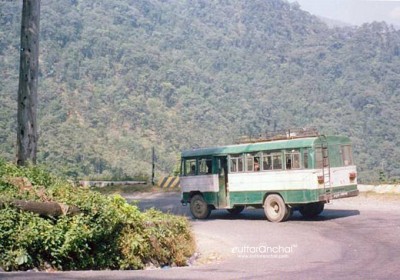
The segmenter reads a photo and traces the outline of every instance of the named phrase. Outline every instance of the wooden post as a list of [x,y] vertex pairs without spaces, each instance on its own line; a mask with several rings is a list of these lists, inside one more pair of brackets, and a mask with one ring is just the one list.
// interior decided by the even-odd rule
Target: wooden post
[[152,147],[152,183],[153,187],[155,184],[155,180],[154,182],[155,178],[155,149],[156,148]]
[[37,97],[38,75],[39,39],[40,7],[40,0],[23,0],[21,28],[20,66],[19,85],[18,91],[17,136],[17,164],[21,166],[30,163],[36,164],[37,142],[38,138],[37,131],[37,123],[36,119],[37,111]]

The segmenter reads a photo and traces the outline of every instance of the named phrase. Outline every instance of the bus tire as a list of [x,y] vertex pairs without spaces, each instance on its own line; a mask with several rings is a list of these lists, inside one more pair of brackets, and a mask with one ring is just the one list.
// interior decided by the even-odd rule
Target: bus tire
[[227,209],[228,212],[233,215],[238,215],[243,211],[245,207],[243,206],[235,206],[235,207],[231,209]]
[[287,206],[287,211],[286,216],[285,216],[283,221],[287,221],[288,220],[292,217],[293,213],[293,208],[287,205],[286,208]]
[[191,198],[190,203],[190,210],[193,217],[197,219],[205,219],[209,217],[211,212],[211,208],[210,207],[204,199],[202,195],[198,194],[196,194]]
[[287,214],[288,210],[287,206],[285,205],[284,201],[280,195],[274,194],[270,194],[272,195],[268,195],[264,202],[264,211],[267,218],[270,222],[281,222],[285,220],[285,218],[288,218]]
[[321,214],[324,209],[324,202],[316,202],[314,203],[310,203],[303,206],[299,209],[299,211],[302,215],[304,218],[311,219],[316,217],[320,214]]

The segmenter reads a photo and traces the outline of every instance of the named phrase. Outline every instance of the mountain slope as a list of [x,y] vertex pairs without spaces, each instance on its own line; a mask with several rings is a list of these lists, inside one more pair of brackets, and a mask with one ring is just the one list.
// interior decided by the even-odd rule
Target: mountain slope
[[[40,132],[39,161],[54,166],[72,176],[94,175],[119,177],[149,174],[151,161],[151,147],[155,146],[158,157],[157,168],[163,172],[171,172],[176,164],[180,150],[192,147],[231,143],[238,135],[291,127],[316,126],[323,132],[349,135],[355,144],[355,153],[362,180],[375,180],[382,165],[391,178],[400,177],[400,164],[387,159],[400,157],[398,119],[399,109],[400,34],[383,23],[368,24],[358,28],[329,28],[317,18],[299,9],[297,5],[278,0],[262,1],[140,0],[97,1],[93,2],[73,0],[56,3],[43,2],[41,20],[40,95]],[[18,71],[18,49],[20,4],[2,1],[1,5],[0,52],[2,79],[0,83],[1,110],[0,125],[0,154],[9,159],[13,159]]]

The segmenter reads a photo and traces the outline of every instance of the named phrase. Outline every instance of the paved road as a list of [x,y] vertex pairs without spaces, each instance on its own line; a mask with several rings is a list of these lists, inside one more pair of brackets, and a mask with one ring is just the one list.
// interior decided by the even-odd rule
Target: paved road
[[[236,218],[224,211],[214,211],[209,219],[204,221],[190,220],[197,238],[199,255],[193,266],[181,268],[173,268],[138,271],[97,271],[53,273],[16,273],[0,274],[0,278],[5,277],[9,279],[144,279],[319,279],[398,279],[400,272],[400,200],[363,196],[359,197],[337,200],[327,205],[321,217],[312,221],[304,220],[297,212],[288,222],[276,224],[267,221],[262,210],[248,209]],[[138,199],[140,208],[154,207],[165,211],[190,216],[188,207],[182,207],[179,203],[179,193],[159,193],[157,194],[144,194],[127,199]]]

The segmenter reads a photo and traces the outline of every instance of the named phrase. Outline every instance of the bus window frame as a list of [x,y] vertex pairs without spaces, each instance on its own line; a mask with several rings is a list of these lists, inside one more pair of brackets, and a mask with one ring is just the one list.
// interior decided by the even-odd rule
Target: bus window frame
[[[198,173],[198,162],[197,158],[184,158],[183,161],[184,161],[183,168],[183,176],[196,176]],[[191,173],[190,168],[191,164],[190,163],[188,167],[188,163],[190,162],[194,162],[195,164],[195,169],[193,174]]]
[[310,165],[309,161],[310,157],[310,153],[308,148],[303,148],[302,151],[302,164],[303,162],[302,168],[304,169],[308,169]]
[[[284,170],[283,166],[284,167],[283,163],[284,161],[284,157],[282,151],[278,152],[274,151],[276,152],[271,152],[272,162],[272,170]],[[275,161],[274,157],[277,156],[279,158],[280,162],[280,168],[275,168]]]
[[[286,170],[297,170],[302,169],[302,158],[300,149],[293,149],[289,151],[285,150],[284,153],[284,159],[285,165],[284,165]],[[296,168],[294,165],[295,162],[299,163],[298,164],[298,166]],[[297,162],[295,159],[295,156],[299,157],[298,158]],[[288,161],[288,159],[290,159],[290,163]],[[291,164],[290,165],[288,168],[288,164]]]
[[315,151],[315,156],[314,154],[315,160],[314,168],[318,169],[323,168],[324,163],[323,156],[323,152],[321,147],[317,147],[313,150]]
[[[228,162],[229,166],[228,167],[229,173],[240,173],[244,172],[244,163],[243,154],[232,154],[228,156]],[[235,162],[235,170],[232,170],[232,162]],[[241,167],[241,170],[239,170],[239,167]],[[239,163],[241,160],[241,164]]]
[[[278,150],[274,150],[272,151],[262,151],[262,155],[261,160],[262,164],[261,167],[261,171],[281,171],[285,170],[284,166],[285,158],[285,150],[281,150],[277,151]],[[269,169],[265,169],[264,166],[264,158],[267,157],[270,159],[270,167]],[[279,161],[279,164],[280,168],[276,168],[277,166],[275,162],[273,161],[275,160],[274,157],[278,157]]]
[[[273,169],[272,157],[271,152],[264,151],[263,153],[262,151],[261,166],[261,171],[272,171]],[[265,158],[269,158],[269,168],[264,168],[265,164],[264,166],[265,161],[264,160]]]
[[[250,153],[246,153],[244,156],[245,162],[245,172],[254,172],[254,155]],[[250,165],[249,162],[249,161],[251,161]]]
[[[244,166],[244,172],[260,172],[261,170],[260,162],[262,161],[262,153],[261,151],[259,152],[249,153],[245,153],[244,156],[243,155],[245,165]],[[256,157],[258,161],[258,170],[255,170],[256,164]]]
[[[206,175],[213,174],[213,161],[212,157],[200,157],[198,158],[197,159],[197,175]],[[207,171],[205,172],[203,172],[202,167],[202,162],[205,161],[205,166],[207,167]],[[207,161],[211,162],[210,163],[210,165],[207,164]],[[211,166],[211,171],[210,169]]]
[[[340,145],[340,149],[339,151],[341,156],[342,162],[342,166],[350,166],[354,164],[353,159],[352,150],[352,146],[349,144],[343,144],[345,145]],[[346,161],[347,160],[350,162],[346,163]]]

